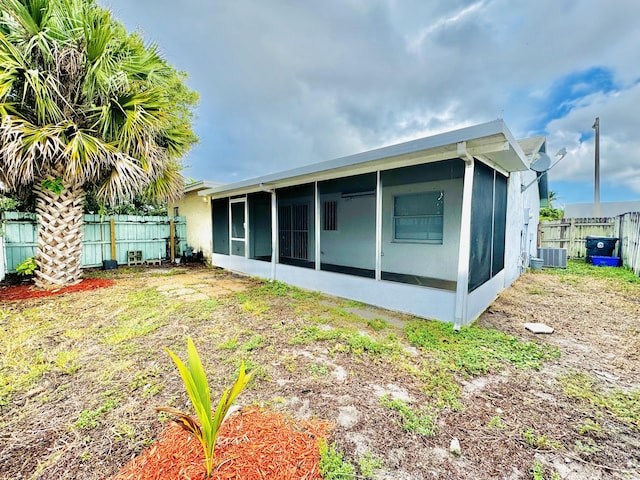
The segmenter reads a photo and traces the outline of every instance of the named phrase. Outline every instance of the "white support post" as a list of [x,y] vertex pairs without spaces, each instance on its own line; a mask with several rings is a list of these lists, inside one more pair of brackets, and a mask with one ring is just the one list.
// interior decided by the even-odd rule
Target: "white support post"
[[375,276],[375,280],[381,281],[382,257],[382,196],[381,173],[378,169],[377,173],[376,186],[376,245]]
[[469,155],[466,149],[466,142],[460,142],[458,145],[458,154],[465,162],[462,206],[460,230],[460,237],[456,295],[455,313],[454,322],[454,329],[459,330],[461,325],[466,322],[468,293],[471,231],[471,215],[473,184],[474,170],[474,161],[473,157]]
[[315,249],[315,270],[319,271],[321,266],[321,253],[320,249],[321,247],[320,236],[321,232],[320,205],[319,196],[318,183],[317,180],[314,184],[314,221],[315,229],[314,227]]
[[249,219],[249,215],[248,196],[245,195],[244,202],[244,225],[245,235],[244,242],[245,258],[249,259],[249,254],[250,244],[249,240],[250,236]]
[[271,241],[272,245],[271,260],[271,280],[274,281],[276,280],[276,265],[278,261],[278,251],[279,247],[278,242],[278,233],[277,200],[276,194],[275,190],[271,190]]

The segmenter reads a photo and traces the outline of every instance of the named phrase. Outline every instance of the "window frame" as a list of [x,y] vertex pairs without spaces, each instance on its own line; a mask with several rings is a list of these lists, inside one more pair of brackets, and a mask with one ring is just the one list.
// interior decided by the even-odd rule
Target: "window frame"
[[[433,191],[412,192],[393,194],[393,204],[392,243],[414,243],[423,244],[442,245],[444,241],[444,190],[431,190]],[[422,219],[425,218],[440,218],[440,228],[439,233],[440,238],[432,239],[399,238],[397,235],[397,221],[400,219]],[[425,213],[406,215],[398,215],[396,212],[396,206],[397,199],[402,197],[419,196],[422,195],[437,195],[436,202],[441,202],[440,213]],[[433,233],[433,230],[425,229],[426,237]]]

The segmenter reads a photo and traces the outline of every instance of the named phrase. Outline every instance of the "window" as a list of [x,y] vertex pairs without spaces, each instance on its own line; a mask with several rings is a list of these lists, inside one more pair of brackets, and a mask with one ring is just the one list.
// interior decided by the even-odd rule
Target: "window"
[[401,242],[417,242],[443,244],[443,213],[444,191],[435,191],[398,195],[394,197],[394,241]]
[[323,231],[337,231],[337,201],[333,200],[329,201],[323,201]]

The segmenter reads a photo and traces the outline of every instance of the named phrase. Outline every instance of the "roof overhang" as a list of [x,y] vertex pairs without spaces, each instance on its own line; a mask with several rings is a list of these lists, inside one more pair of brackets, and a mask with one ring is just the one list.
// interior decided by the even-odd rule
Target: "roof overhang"
[[546,136],[537,136],[518,140],[518,143],[522,149],[525,155],[531,160],[531,157],[541,151],[545,152],[546,146]]
[[222,185],[200,191],[198,195],[217,197],[245,194],[260,191],[265,191],[312,182],[426,163],[458,158],[458,143],[465,142],[467,153],[485,162],[506,173],[528,170],[530,161],[519,144],[508,129],[502,119],[377,149],[320,163],[314,164],[230,184]]
[[208,189],[217,188],[224,185],[222,182],[215,182],[203,180],[199,180],[201,181],[191,182],[184,185],[183,192],[185,194],[190,192],[203,190]]

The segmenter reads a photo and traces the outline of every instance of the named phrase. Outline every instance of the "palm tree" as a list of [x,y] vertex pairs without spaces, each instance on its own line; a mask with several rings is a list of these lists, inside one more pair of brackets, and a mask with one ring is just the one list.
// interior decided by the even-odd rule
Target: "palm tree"
[[175,199],[181,195],[183,183],[180,159],[197,139],[191,130],[192,110],[198,96],[184,85],[185,76],[166,63],[154,45],[145,45],[138,34],[130,34],[93,0],[0,0],[0,180],[10,192],[31,191],[36,195],[36,211],[39,222],[36,285],[50,289],[81,281],[81,254],[83,201],[88,190],[105,204],[110,205],[139,196],[159,200]]

